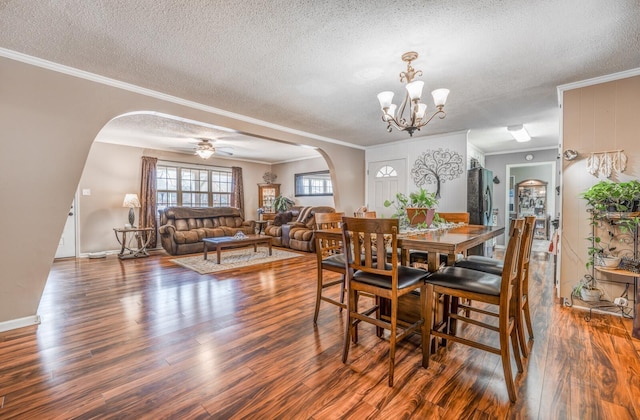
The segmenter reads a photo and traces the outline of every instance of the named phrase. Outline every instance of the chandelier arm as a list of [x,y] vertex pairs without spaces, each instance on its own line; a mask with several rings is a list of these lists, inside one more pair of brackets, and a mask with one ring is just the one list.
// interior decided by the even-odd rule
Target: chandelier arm
[[428,124],[436,115],[440,115],[439,117],[440,119],[444,119],[446,115],[446,112],[441,108],[439,108],[438,111],[437,111],[433,114],[431,116],[428,120],[425,121],[420,123],[417,127],[420,128]]

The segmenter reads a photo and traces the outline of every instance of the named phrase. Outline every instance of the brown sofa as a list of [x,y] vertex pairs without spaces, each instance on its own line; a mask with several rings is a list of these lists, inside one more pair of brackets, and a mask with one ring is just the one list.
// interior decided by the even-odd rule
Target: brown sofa
[[336,211],[333,207],[323,206],[307,207],[295,206],[287,212],[278,214],[274,219],[268,223],[264,230],[264,234],[272,237],[272,244],[278,246],[309,252],[315,252],[315,240],[314,236],[315,226],[315,213],[332,213]]
[[171,255],[178,255],[192,253],[203,252],[204,245],[201,239],[211,237],[232,236],[240,231],[246,234],[255,234],[255,221],[251,220],[245,221],[241,215],[239,209],[230,207],[201,208],[181,207],[168,207],[160,212],[160,223],[159,232],[163,248]]

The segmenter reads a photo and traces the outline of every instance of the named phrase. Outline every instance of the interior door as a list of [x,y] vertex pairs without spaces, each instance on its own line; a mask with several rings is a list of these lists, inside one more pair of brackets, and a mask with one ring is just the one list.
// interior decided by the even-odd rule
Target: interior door
[[393,200],[398,192],[406,193],[406,159],[398,159],[385,161],[369,162],[367,172],[367,206],[370,211],[376,211],[378,217],[390,217],[395,211],[395,207],[384,208],[384,201],[388,199]]
[[71,205],[63,231],[55,256],[57,258],[76,257],[76,218],[75,199]]

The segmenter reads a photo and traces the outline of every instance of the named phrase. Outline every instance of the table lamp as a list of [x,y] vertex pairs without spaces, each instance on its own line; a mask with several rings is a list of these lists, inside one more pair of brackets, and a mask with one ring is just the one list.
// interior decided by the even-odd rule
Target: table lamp
[[134,225],[135,219],[135,215],[134,208],[140,208],[141,206],[139,199],[137,194],[133,193],[129,193],[125,195],[122,207],[129,207],[129,214],[128,219],[130,227],[135,227]]

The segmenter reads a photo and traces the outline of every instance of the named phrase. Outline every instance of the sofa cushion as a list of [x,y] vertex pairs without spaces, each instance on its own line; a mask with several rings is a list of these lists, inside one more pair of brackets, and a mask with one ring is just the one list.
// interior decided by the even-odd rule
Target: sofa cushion
[[203,230],[201,234],[199,230],[189,230],[185,231],[179,231],[175,232],[174,237],[175,242],[179,244],[183,244],[194,243],[201,241],[201,235],[204,234]]
[[302,223],[305,224],[313,215],[312,213],[313,207],[309,206],[302,208],[296,220],[296,222]]

